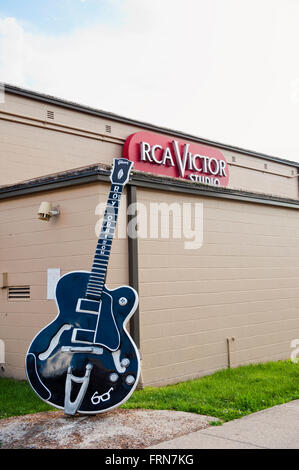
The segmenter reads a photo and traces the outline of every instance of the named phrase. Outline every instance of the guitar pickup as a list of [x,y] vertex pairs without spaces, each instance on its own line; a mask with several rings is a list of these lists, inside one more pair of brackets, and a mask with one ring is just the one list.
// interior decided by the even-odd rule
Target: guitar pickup
[[87,299],[79,298],[77,304],[76,308],[76,312],[87,313],[95,314],[99,314],[99,313],[101,309],[101,301],[96,301]]

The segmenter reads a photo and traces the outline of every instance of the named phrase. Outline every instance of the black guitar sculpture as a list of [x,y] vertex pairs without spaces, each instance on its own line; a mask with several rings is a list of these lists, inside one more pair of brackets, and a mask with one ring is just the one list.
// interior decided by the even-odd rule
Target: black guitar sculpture
[[132,287],[123,286],[110,291],[105,284],[108,262],[115,229],[121,194],[129,178],[132,162],[124,158],[115,159],[110,178],[112,183],[91,271],[74,271],[62,276],[56,285],[56,299],[59,315],[33,339],[26,356],[26,371],[29,383],[40,398],[55,407],[64,409],[66,414],[73,415],[77,413],[92,414],[106,411],[118,406],[127,400],[133,392],[138,382],[140,367],[139,353],[125,326],[138,305],[138,295]]

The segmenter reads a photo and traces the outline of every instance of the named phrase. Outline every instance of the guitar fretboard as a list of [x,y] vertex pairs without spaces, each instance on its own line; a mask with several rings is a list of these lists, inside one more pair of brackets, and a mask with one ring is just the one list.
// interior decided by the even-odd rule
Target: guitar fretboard
[[98,240],[91,271],[86,291],[86,298],[97,300],[99,301],[104,287],[112,243],[115,231],[119,207],[119,203],[123,188],[123,184],[112,184],[107,203],[106,209],[104,215],[100,234]]

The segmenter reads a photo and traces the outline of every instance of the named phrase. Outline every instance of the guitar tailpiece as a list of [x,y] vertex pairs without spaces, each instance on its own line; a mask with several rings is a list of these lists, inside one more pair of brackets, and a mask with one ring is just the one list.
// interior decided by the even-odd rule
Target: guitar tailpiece
[[[70,367],[68,368],[65,386],[65,393],[64,410],[65,414],[70,415],[75,415],[81,404],[83,400],[89,383],[90,377],[90,373],[93,367],[89,362],[86,366],[85,376],[81,377],[77,377],[71,374],[72,368]],[[76,398],[73,402],[71,401],[72,381],[76,383],[80,383],[82,384]]]

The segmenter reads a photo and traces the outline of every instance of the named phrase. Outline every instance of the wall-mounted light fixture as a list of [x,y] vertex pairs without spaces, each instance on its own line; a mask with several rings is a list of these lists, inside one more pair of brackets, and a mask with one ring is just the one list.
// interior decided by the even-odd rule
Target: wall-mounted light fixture
[[58,208],[52,208],[52,207],[51,203],[45,201],[41,203],[38,211],[38,215],[39,219],[49,221],[49,220],[52,216],[56,216],[60,213]]

